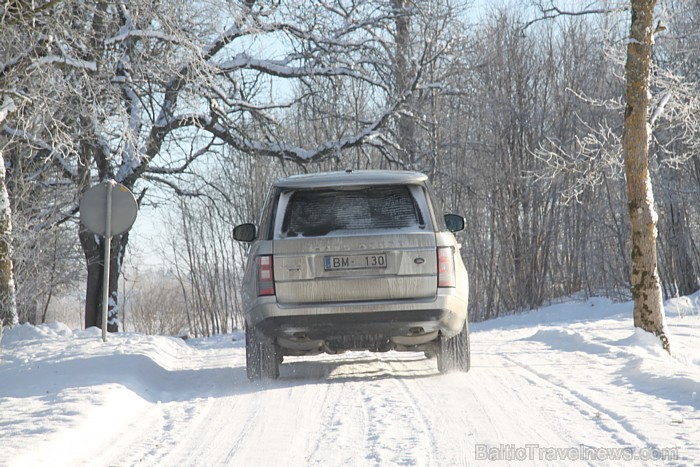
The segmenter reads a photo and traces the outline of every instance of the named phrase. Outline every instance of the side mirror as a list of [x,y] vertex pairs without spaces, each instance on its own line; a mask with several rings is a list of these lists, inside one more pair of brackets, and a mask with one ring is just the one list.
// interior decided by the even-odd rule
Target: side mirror
[[461,216],[454,214],[446,214],[444,217],[446,225],[449,230],[453,232],[462,231],[465,227],[465,219]]
[[252,242],[256,237],[256,226],[253,224],[242,224],[235,227],[233,231],[233,236],[237,241],[246,242]]

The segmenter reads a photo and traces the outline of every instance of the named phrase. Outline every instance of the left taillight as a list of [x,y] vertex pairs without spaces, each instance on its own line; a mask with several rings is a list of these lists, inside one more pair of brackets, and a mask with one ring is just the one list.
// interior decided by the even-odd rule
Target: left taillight
[[261,255],[256,258],[257,267],[258,271],[257,276],[257,282],[258,296],[268,296],[275,295],[273,264],[273,259],[272,255]]
[[456,287],[456,283],[454,259],[454,251],[452,247],[438,247],[437,251],[438,261],[438,287]]

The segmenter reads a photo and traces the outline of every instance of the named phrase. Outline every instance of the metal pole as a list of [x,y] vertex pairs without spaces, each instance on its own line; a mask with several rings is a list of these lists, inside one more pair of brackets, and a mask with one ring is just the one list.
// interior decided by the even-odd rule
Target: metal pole
[[107,321],[109,294],[109,280],[110,272],[111,250],[111,241],[112,237],[111,232],[111,221],[112,191],[115,182],[110,180],[107,184],[106,205],[105,235],[104,238],[105,247],[104,256],[104,266],[102,292],[102,336],[103,342],[106,342],[107,337]]

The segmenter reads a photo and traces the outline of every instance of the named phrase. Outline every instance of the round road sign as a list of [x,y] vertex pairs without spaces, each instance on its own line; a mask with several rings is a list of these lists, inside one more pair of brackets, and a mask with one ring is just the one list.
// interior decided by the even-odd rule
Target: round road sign
[[[134,196],[128,188],[112,181],[107,181],[94,186],[86,191],[80,201],[80,219],[87,229],[96,234],[103,236],[112,236],[119,235],[129,230],[135,221],[138,209],[137,203]],[[110,232],[106,232],[107,200],[109,195],[111,199],[111,225]]]

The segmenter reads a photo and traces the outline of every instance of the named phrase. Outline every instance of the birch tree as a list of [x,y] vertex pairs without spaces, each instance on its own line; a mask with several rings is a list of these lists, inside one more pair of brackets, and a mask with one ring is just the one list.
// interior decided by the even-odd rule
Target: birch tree
[[632,232],[631,269],[631,285],[634,302],[634,326],[656,335],[660,338],[665,349],[670,351],[670,344],[667,336],[661,286],[657,267],[656,230],[657,217],[654,208],[654,201],[648,163],[649,147],[648,109],[649,101],[651,61],[654,41],[654,8],[657,0],[631,0],[631,22],[625,69],[626,81],[626,102],[623,138],[623,150],[627,183],[628,211]]
[[[6,182],[5,162],[1,147],[0,150],[0,338],[3,327],[16,325],[18,321],[17,315],[12,255],[12,214]],[[11,97],[0,94],[0,125],[4,121],[8,114],[16,108]]]

